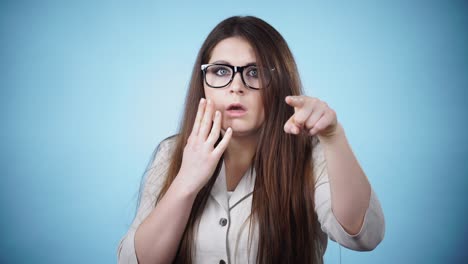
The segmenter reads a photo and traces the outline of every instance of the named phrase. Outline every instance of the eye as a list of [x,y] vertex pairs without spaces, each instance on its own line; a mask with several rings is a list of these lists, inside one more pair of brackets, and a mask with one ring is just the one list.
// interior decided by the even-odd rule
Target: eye
[[224,66],[213,66],[209,68],[209,72],[214,74],[218,76],[221,76],[230,75],[230,69]]
[[250,77],[258,78],[258,69],[255,67],[251,67],[253,68],[248,68],[247,74],[249,78]]
[[227,74],[227,70],[223,68],[221,68],[217,70],[216,73],[216,74],[221,76]]

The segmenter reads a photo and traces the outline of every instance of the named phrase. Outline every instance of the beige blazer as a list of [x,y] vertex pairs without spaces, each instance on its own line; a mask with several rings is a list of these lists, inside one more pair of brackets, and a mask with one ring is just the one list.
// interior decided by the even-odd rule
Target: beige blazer
[[[225,169],[223,163],[218,177],[213,187],[200,221],[195,243],[195,254],[194,263],[200,264],[213,263],[249,263],[255,263],[257,253],[258,235],[258,228],[253,224],[253,235],[250,248],[248,248],[249,230],[248,218],[251,210],[252,196],[256,174],[248,169],[229,199],[227,194]],[[385,230],[384,216],[378,199],[375,193],[371,190],[370,204],[366,212],[363,226],[357,235],[349,235],[338,222],[331,208],[330,188],[324,153],[319,141],[314,137],[313,149],[314,175],[318,175],[315,186],[315,207],[322,230],[320,237],[324,255],[327,244],[327,237],[347,248],[359,251],[366,251],[374,249],[383,239]],[[155,201],[161,189],[166,176],[171,154],[175,146],[175,136],[161,142],[154,159],[146,174],[146,179],[137,214],[129,229],[120,241],[117,251],[118,263],[138,263],[135,252],[134,243],[135,232],[139,225],[144,220],[154,207]]]

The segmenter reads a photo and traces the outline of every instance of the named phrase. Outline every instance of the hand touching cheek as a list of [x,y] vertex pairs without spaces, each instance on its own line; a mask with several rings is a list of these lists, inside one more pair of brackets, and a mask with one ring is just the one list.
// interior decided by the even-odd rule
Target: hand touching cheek
[[216,111],[214,104],[211,100],[201,99],[193,128],[186,145],[184,149],[181,167],[177,177],[182,177],[184,184],[190,190],[196,193],[208,182],[216,167],[232,136],[232,129],[228,128],[221,141],[216,147],[214,146],[218,139],[220,134],[222,118],[220,111]]

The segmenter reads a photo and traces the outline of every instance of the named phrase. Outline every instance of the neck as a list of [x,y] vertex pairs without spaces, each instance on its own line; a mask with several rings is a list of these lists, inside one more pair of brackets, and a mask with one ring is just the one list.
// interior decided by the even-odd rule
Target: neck
[[232,167],[247,166],[251,163],[257,147],[258,135],[254,134],[255,135],[242,136],[236,137],[233,135],[228,146],[225,151],[224,156],[225,163],[229,163]]
[[255,153],[257,145],[258,139],[258,135],[256,132],[254,135],[242,136],[233,136],[230,141],[228,146],[224,154],[224,158],[226,177],[227,191],[233,191],[242,178],[242,176],[246,173],[252,162],[252,159]]

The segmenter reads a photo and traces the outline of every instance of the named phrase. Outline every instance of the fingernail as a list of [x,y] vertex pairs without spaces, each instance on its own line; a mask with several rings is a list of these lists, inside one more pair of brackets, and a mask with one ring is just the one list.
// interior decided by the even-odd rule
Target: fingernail
[[227,132],[231,132],[232,130],[230,126],[227,130]]
[[206,99],[202,98],[201,97],[200,104],[202,104],[206,101],[204,100]]
[[215,115],[218,116],[220,115],[220,112],[218,111],[216,111]]
[[209,99],[207,99],[207,104],[211,104],[211,100]]

